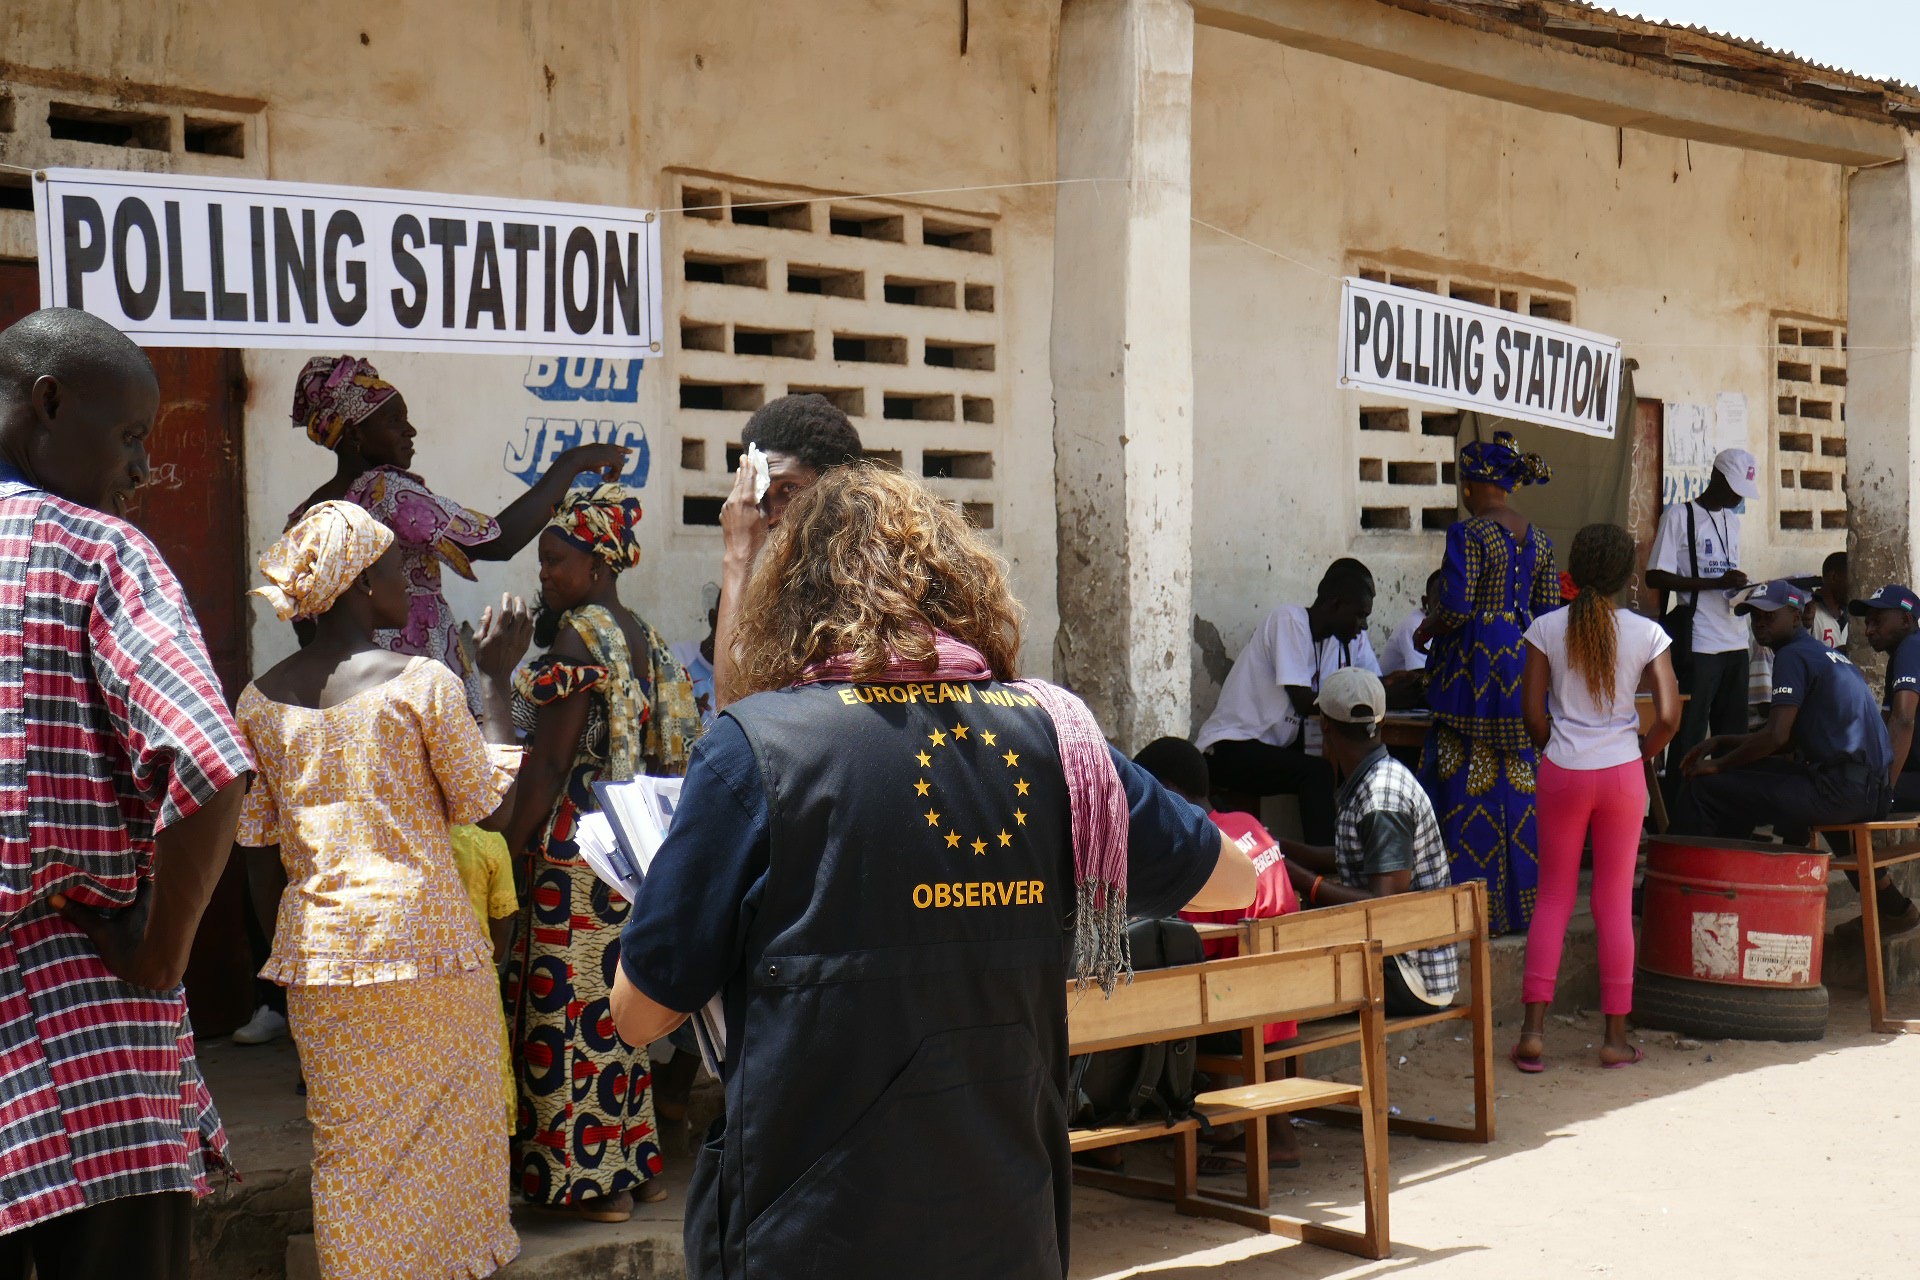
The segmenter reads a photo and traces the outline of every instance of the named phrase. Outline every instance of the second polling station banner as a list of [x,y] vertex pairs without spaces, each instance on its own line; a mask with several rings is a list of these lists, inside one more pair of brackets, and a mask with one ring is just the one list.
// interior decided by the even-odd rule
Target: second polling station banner
[[1487,413],[1607,438],[1615,435],[1621,356],[1619,340],[1565,325],[1392,285],[1348,277],[1342,284],[1339,386]]
[[327,348],[643,358],[661,351],[660,221],[650,212],[581,205],[196,176],[51,169],[36,174],[33,182],[42,302],[89,310],[148,346]]

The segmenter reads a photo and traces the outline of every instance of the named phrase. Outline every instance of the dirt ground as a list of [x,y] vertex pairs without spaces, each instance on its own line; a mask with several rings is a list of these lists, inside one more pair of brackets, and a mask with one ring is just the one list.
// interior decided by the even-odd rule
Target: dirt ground
[[[1515,1021],[1497,1030],[1497,1142],[1487,1147],[1394,1137],[1389,1220],[1394,1256],[1376,1263],[1210,1221],[1176,1216],[1169,1207],[1086,1190],[1075,1193],[1074,1280],[1144,1277],[1225,1280],[1386,1276],[1406,1271],[1439,1278],[1552,1280],[1561,1277],[1915,1277],[1920,1261],[1920,1036],[1873,1036],[1860,995],[1836,990],[1827,1039],[1809,1044],[1687,1041],[1666,1032],[1640,1032],[1647,1060],[1631,1069],[1601,1070],[1594,1055],[1602,1027],[1598,1014],[1549,1021],[1548,1073],[1522,1076],[1505,1061]],[[1273,1210],[1356,1225],[1360,1203],[1357,1133],[1313,1124],[1302,1128],[1303,1168],[1273,1171]],[[1470,1104],[1467,1043],[1445,1035],[1389,1057],[1390,1099],[1408,1117],[1462,1117]],[[1169,1167],[1166,1154],[1143,1149],[1133,1170]],[[1920,996],[1895,997],[1895,1016],[1920,1017]]]

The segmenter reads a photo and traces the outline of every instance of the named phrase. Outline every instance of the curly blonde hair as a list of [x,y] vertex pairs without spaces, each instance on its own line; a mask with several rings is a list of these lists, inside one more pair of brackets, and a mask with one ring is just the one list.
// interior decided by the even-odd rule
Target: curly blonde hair
[[850,653],[855,679],[878,677],[895,657],[932,668],[935,664],[934,631],[943,631],[980,651],[997,680],[1015,679],[1023,612],[1009,589],[1006,564],[953,507],[904,474],[862,463],[835,468],[794,501],[763,551],[748,588],[734,641],[735,677],[729,699],[792,685],[810,664]]

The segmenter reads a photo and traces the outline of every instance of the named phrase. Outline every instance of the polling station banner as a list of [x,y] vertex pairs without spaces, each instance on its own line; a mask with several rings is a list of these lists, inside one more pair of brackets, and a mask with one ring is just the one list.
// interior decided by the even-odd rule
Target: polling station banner
[[41,296],[45,304],[87,309],[148,346],[323,348],[643,358],[661,351],[660,223],[652,212],[595,206],[197,176],[48,169],[33,179]]
[[1565,325],[1402,287],[1347,277],[1342,287],[1339,386],[1501,416],[1611,439],[1615,435],[1622,353],[1618,340]]

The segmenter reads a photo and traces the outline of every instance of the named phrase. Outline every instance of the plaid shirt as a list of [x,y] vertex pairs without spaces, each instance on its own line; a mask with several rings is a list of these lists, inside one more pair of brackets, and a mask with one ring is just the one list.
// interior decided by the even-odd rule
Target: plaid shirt
[[126,523],[41,492],[0,467],[0,1234],[119,1197],[174,1191],[206,1192],[208,1163],[225,1163],[225,1134],[197,1065],[183,991],[145,992],[111,976],[85,937],[45,905],[55,891],[94,907],[124,906],[151,871],[155,832],[185,817],[252,765],[225,705],[195,622],[176,581],[148,540]]
[[[1430,800],[1413,773],[1389,755],[1382,745],[1361,762],[1339,788],[1334,851],[1338,878],[1349,887],[1366,888],[1371,875],[1411,869],[1411,892],[1446,887],[1452,883],[1446,851]],[[1449,1001],[1458,990],[1458,961],[1454,946],[1442,946],[1408,952],[1432,1000]]]

